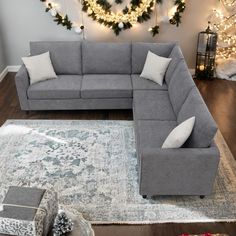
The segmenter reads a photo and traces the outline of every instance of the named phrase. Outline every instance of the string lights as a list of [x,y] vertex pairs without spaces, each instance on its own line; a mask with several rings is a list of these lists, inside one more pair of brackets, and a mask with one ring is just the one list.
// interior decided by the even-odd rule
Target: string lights
[[221,2],[225,8],[225,11],[226,9],[228,15],[223,14],[221,10],[213,10],[213,13],[210,18],[211,20],[211,25],[214,31],[218,32],[218,41],[217,54],[217,58],[224,59],[232,58],[236,58],[236,34],[235,36],[236,30],[236,9],[232,13],[232,9],[235,9],[236,5],[236,0],[221,0]]
[[[162,4],[163,0],[131,0],[129,4],[122,10],[114,13],[111,9],[112,5],[106,0],[81,0],[82,10],[86,12],[92,19],[105,26],[113,30],[113,32],[117,35],[123,30],[129,29],[138,23],[142,23],[150,19],[153,11],[155,11],[155,26],[151,27],[149,31],[151,32],[152,36],[154,36],[159,33],[159,27],[157,20],[157,5]],[[65,15],[61,14],[57,9],[58,5],[49,0],[39,0],[46,4],[46,12],[50,12],[53,17],[54,17],[54,21],[70,30],[73,28],[75,32],[79,34],[84,33],[84,26],[83,21],[80,26],[70,20],[67,14]],[[175,11],[169,20],[169,23],[177,26],[178,27],[181,22],[182,13],[184,12],[185,8],[185,0],[174,0]],[[122,0],[116,1],[117,5],[118,4],[122,3]],[[81,14],[83,18],[83,14],[81,13]]]
[[158,24],[157,17],[157,7],[156,5],[154,11],[154,15],[155,25],[154,26],[149,28],[148,31],[151,32],[151,33],[153,37],[157,34],[159,34],[159,28],[160,28]]
[[154,0],[133,0],[130,2],[130,6],[126,6],[122,11],[115,12],[111,11],[111,5],[105,0],[84,0],[82,4],[83,4],[83,9],[88,15],[101,24],[104,25],[113,30],[116,35],[117,35],[122,31],[130,28],[137,23],[141,23],[150,19],[151,18],[151,14],[153,10],[154,4]]

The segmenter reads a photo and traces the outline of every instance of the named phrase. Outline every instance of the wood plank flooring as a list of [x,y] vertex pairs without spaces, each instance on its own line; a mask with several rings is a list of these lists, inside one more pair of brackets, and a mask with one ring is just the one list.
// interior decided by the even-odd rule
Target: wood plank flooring
[[[121,120],[133,120],[132,111],[130,110],[114,111],[116,110],[106,111],[50,111],[30,112],[27,114],[21,111],[19,105],[14,82],[15,73],[9,73],[5,79],[0,84],[0,126],[8,119],[86,119],[90,120],[95,119],[103,119],[112,120],[116,119]],[[195,81],[209,109],[217,123],[235,158],[236,156],[236,82],[218,80],[208,81]],[[176,236],[183,233],[199,234],[204,232],[221,233],[226,233],[230,236],[236,236],[236,223],[196,223],[192,224],[165,224],[143,225],[120,225],[98,226],[94,226],[96,236]],[[80,236],[75,233],[73,235]]]

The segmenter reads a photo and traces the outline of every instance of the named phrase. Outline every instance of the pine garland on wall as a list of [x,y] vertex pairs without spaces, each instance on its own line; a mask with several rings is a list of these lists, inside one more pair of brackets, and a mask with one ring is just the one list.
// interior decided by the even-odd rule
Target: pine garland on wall
[[[82,6],[82,10],[90,17],[95,21],[113,30],[113,31],[117,36],[122,31],[132,28],[136,23],[142,23],[149,20],[151,17],[154,10],[155,16],[155,25],[149,29],[149,30],[153,37],[159,33],[159,29],[160,27],[157,21],[157,5],[163,4],[163,0],[131,0],[129,4],[121,12],[115,13],[111,10],[112,6],[107,0],[84,0],[81,2]],[[59,25],[63,26],[70,30],[74,27],[75,29],[75,32],[80,33],[85,29],[83,23],[80,27],[76,26],[75,28],[73,23],[69,18],[67,14],[64,16],[59,12],[56,9],[53,5],[53,3],[46,0],[39,0],[42,2],[46,3],[46,12],[50,12],[53,17],[55,22]],[[176,6],[176,10],[170,20],[169,18],[169,23],[173,25],[179,26],[181,22],[182,15],[185,10],[185,0],[174,0],[174,5]],[[123,0],[115,0],[115,4],[119,4],[123,3]]]
[[[72,28],[72,24],[73,24],[69,19],[68,15],[65,15],[64,17],[58,12],[53,7],[52,3],[48,3],[46,8],[46,12],[50,12],[53,17],[54,17],[54,21],[57,22],[58,25],[61,25],[65,27],[69,30],[73,29]],[[46,2],[46,0],[41,0],[42,2]]]
[[178,27],[181,22],[182,15],[185,10],[185,8],[186,6],[184,1],[180,0],[175,0],[175,6],[177,6],[177,10],[176,11],[174,14],[174,16],[170,19],[170,23],[177,26]]

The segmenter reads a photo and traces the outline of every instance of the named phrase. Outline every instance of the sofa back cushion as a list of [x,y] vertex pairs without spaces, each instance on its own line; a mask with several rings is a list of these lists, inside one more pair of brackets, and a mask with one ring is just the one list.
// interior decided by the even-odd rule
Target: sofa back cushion
[[81,48],[81,42],[77,41],[68,41],[62,42],[64,41],[58,42],[47,42],[43,41],[45,42],[31,42],[30,45],[30,53],[32,56],[44,53],[48,51],[50,52],[50,55],[53,66],[56,73],[57,74],[61,75],[66,74],[78,74],[78,75],[82,74]]
[[145,63],[148,52],[149,51],[150,51],[155,54],[162,57],[169,57],[170,54],[173,48],[176,44],[174,43],[143,43],[139,42],[137,43],[132,43],[132,74],[141,74],[142,71]]
[[169,83],[168,88],[170,100],[172,104],[173,109],[175,112],[176,116],[177,116],[184,102],[192,88],[195,87],[195,84],[184,60],[183,60],[178,63],[178,64],[172,75],[172,77]]
[[195,124],[192,133],[187,141],[184,145],[184,147],[195,148],[206,148],[210,146],[215,135],[217,130],[217,126],[209,111],[202,98],[197,88],[195,86],[190,92],[187,97],[177,117],[177,120],[179,124],[185,120],[193,116],[195,116]]
[[167,84],[168,86],[169,84],[171,79],[174,72],[177,67],[179,62],[185,59],[184,58],[184,57],[181,50],[179,45],[176,45],[172,50],[169,56],[169,58],[173,58],[172,59],[170,63],[166,72],[165,79],[165,80]]
[[86,42],[86,41],[82,43],[83,73],[86,74],[131,74],[131,43],[104,43]]

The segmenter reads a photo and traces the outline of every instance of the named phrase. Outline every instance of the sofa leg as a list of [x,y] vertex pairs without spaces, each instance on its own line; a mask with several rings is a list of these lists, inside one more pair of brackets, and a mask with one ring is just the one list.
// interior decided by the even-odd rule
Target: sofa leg
[[145,199],[147,199],[147,195],[143,195],[141,196]]
[[205,195],[200,195],[200,199],[204,199],[205,197]]

